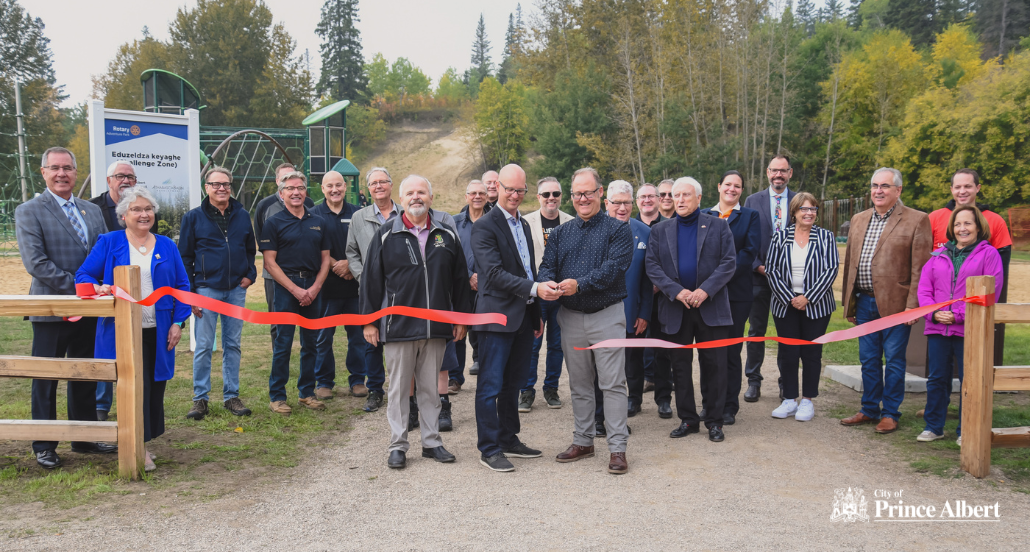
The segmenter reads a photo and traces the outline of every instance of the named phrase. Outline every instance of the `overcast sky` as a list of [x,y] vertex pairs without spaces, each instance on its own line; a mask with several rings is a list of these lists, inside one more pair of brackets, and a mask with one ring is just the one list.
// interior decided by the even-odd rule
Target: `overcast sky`
[[[520,0],[387,0],[375,2],[362,0],[359,4],[359,26],[366,62],[378,51],[391,61],[401,56],[406,57],[436,82],[450,65],[462,71],[470,65],[471,47],[480,13],[484,14],[493,63],[499,63],[509,14],[515,11]],[[168,40],[168,27],[180,6],[195,7],[196,0],[18,0],[32,17],[40,17],[46,25],[45,35],[50,39],[57,79],[69,97],[63,105],[70,106],[86,100],[92,90],[91,76],[104,73],[119,45],[141,37],[141,31],[146,25],[154,38]],[[317,80],[320,68],[319,53],[320,38],[314,33],[324,0],[265,0],[276,22],[283,22],[296,43],[298,53],[310,50],[313,77]],[[524,0],[522,4],[527,25],[532,2]]]

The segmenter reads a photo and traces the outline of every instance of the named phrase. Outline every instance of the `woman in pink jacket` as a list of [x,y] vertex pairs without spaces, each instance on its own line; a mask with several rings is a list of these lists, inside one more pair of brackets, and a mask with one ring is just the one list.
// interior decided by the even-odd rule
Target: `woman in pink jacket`
[[[967,277],[987,275],[995,276],[995,288],[999,296],[1003,285],[1002,261],[998,252],[989,242],[990,229],[982,213],[973,205],[962,205],[952,212],[946,233],[948,241],[945,246],[934,251],[922,270],[918,291],[920,306],[926,306],[965,296]],[[952,358],[956,358],[956,370],[960,383],[963,376],[964,332],[965,302],[958,302],[927,315],[925,333],[928,338],[928,362],[927,401],[924,415],[925,429],[918,437],[916,441],[927,442],[944,438],[944,424],[952,390]],[[957,429],[958,442],[961,446],[961,421]]]

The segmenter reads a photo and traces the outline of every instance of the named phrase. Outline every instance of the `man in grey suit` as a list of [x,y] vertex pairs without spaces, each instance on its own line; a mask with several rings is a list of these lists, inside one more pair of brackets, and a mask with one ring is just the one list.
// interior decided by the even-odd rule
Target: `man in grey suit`
[[[792,173],[789,157],[779,154],[771,160],[767,169],[767,176],[771,187],[751,195],[746,199],[744,207],[758,211],[760,219],[761,239],[760,250],[753,264],[753,291],[754,297],[749,318],[749,328],[748,337],[765,337],[767,331],[772,293],[765,271],[765,264],[771,238],[774,232],[785,229],[789,224],[789,203],[797,192],[787,189]],[[747,358],[745,366],[745,374],[748,379],[748,388],[743,396],[746,402],[757,402],[761,394],[761,367],[764,362],[766,346],[764,342],[748,342],[747,347]],[[782,401],[782,385],[779,395]]]
[[[107,231],[103,215],[99,207],[72,195],[77,173],[75,157],[69,150],[54,147],[43,153],[41,170],[48,190],[19,206],[15,211],[17,240],[23,264],[32,278],[29,295],[75,295],[74,275],[101,234]],[[61,317],[29,316],[33,329],[32,356],[56,358],[90,358],[94,357],[96,318],[83,318],[75,322],[64,321]],[[67,392],[69,420],[96,421],[96,382],[69,382]],[[31,406],[33,420],[56,420],[57,380],[33,380]],[[57,441],[34,441],[32,447],[39,465],[46,469],[54,469],[62,464],[56,452]],[[117,450],[116,446],[100,443],[72,442],[72,451],[83,453],[111,453]]]
[[[673,219],[659,223],[651,229],[645,262],[646,274],[658,289],[660,296],[656,298],[661,338],[684,345],[727,338],[733,321],[726,287],[735,272],[736,254],[732,233],[726,220],[698,211],[702,188],[694,178],[684,177],[677,180],[672,188],[676,214]],[[706,413],[705,422],[711,442],[720,442],[725,439],[722,429],[727,380],[727,347],[699,349],[699,360],[703,406]],[[692,371],[692,349],[673,349],[666,355],[659,356],[657,362],[671,362],[675,385],[676,409],[681,422],[679,427],[671,432],[670,437],[679,438],[700,431],[693,390]]]

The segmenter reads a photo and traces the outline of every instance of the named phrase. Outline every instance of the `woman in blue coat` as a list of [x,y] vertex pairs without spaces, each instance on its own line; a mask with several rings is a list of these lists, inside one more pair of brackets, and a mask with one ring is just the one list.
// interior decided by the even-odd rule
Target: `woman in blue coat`
[[[147,188],[135,187],[122,192],[116,211],[119,221],[127,229],[102,235],[76,274],[75,283],[92,283],[98,294],[109,294],[113,281],[113,271],[116,266],[133,265],[141,268],[142,299],[157,289],[165,286],[190,291],[189,281],[176,245],[170,238],[150,233],[159,206]],[[143,399],[144,443],[164,433],[164,396],[166,384],[174,375],[175,347],[181,338],[182,326],[191,313],[191,307],[170,297],[164,297],[151,307],[142,307]],[[114,317],[98,319],[95,349],[95,358],[114,359],[116,352]],[[145,459],[145,471],[152,471],[155,467],[153,454],[148,450]]]

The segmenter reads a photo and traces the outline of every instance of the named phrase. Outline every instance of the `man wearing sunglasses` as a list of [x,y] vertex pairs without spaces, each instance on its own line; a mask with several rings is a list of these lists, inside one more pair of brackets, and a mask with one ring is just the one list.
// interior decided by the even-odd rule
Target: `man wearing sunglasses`
[[658,207],[661,217],[668,219],[674,218],[676,214],[675,206],[672,194],[672,188],[675,181],[671,179],[665,179],[660,182],[657,187],[657,191],[659,202]]
[[[562,199],[562,189],[557,179],[553,177],[545,177],[537,182],[537,198],[541,208],[528,214],[524,217],[531,230],[535,256],[534,263],[538,268],[543,256],[548,239],[554,229],[574,217],[559,210]],[[557,391],[564,358],[561,346],[561,331],[556,319],[558,308],[557,302],[540,300],[540,305],[548,343],[545,364],[545,379],[543,385],[543,395],[548,407],[554,409],[561,408],[562,404]],[[535,389],[540,350],[544,340],[543,336],[534,339],[530,362],[530,370],[529,377],[522,389],[519,399],[519,412],[530,412],[535,398]]]
[[[672,414],[671,405],[671,377],[667,374],[663,376],[655,374],[656,356],[665,352],[646,347],[643,351],[643,392],[656,392],[654,398],[658,408],[659,415],[664,418],[671,418]],[[663,200],[672,205],[671,192],[672,180],[664,180],[666,192],[660,197],[659,187],[653,184],[644,184],[637,190],[636,201],[638,212],[636,219],[645,224],[650,228],[663,221],[669,219],[662,212],[660,208]],[[658,323],[657,316],[657,309],[652,309],[651,318],[649,322],[649,328],[656,328]],[[653,296],[658,293],[657,287],[653,287]],[[649,329],[648,334],[653,330]]]

